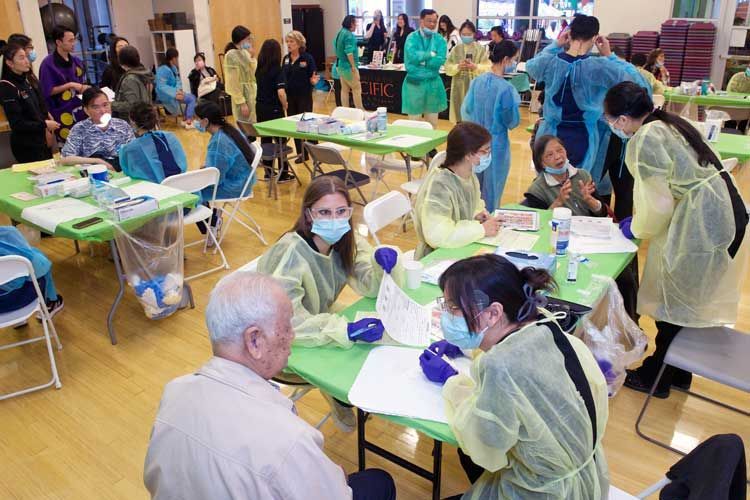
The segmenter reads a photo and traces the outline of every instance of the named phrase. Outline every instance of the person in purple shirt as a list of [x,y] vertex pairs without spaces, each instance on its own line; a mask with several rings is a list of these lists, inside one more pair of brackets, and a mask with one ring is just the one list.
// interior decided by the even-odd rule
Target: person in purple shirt
[[75,46],[76,38],[75,32],[66,26],[56,26],[53,30],[52,36],[57,49],[44,59],[40,68],[40,87],[50,113],[55,121],[59,122],[61,126],[57,131],[58,140],[64,142],[76,122],[87,119],[80,97],[88,87],[85,83],[85,71],[83,63],[80,59],[72,55]]

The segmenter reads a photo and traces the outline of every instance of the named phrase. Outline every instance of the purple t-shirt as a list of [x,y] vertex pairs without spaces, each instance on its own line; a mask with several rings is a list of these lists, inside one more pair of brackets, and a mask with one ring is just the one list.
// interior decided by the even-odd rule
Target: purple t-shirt
[[64,141],[75,123],[87,119],[82,107],[81,98],[71,89],[55,95],[50,95],[53,88],[70,82],[85,83],[85,69],[82,61],[71,54],[67,62],[55,51],[44,59],[41,65],[39,78],[41,91],[53,119],[59,122],[61,126],[57,133],[60,140]]

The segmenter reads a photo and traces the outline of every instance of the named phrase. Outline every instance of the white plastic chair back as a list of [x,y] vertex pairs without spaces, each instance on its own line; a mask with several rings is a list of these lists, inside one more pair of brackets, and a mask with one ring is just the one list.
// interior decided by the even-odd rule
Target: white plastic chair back
[[652,98],[653,103],[655,109],[662,109],[665,103],[665,98],[663,95],[655,94]]
[[339,106],[335,108],[331,114],[331,117],[341,120],[358,121],[363,121],[365,118],[365,114],[363,110],[356,108],[351,108]]
[[10,255],[6,256],[0,257],[0,285],[22,277],[30,277],[35,279],[33,267],[29,260],[22,256]]
[[724,168],[727,172],[730,172],[738,165],[739,161],[737,158],[729,158],[721,160],[721,161]]
[[380,230],[384,227],[400,219],[411,212],[411,205],[409,200],[404,194],[399,191],[390,191],[384,195],[370,202],[365,206],[363,215],[366,224],[376,243],[381,244],[376,234]]
[[214,167],[206,167],[201,169],[190,171],[180,174],[168,177],[163,180],[161,184],[170,187],[191,193],[198,192],[208,187],[213,186],[213,194],[210,201],[214,201],[220,177],[220,173],[218,169]]
[[526,62],[520,62],[517,64],[516,71],[517,73],[525,72],[526,68]]
[[429,122],[416,120],[402,119],[397,119],[391,124],[397,126],[411,127],[416,128],[433,130],[433,126]]
[[438,167],[445,162],[446,155],[447,155],[446,151],[441,151],[436,154],[431,161],[429,167],[430,170],[436,167]]
[[259,262],[262,256],[259,256],[249,262],[236,270],[235,272],[257,272]]

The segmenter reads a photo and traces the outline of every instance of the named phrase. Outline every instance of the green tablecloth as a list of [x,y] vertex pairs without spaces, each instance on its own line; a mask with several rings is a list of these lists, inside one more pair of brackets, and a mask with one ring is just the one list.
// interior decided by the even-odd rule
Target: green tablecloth
[[[332,142],[350,147],[357,150],[378,155],[384,155],[398,152],[402,152],[416,158],[425,156],[428,152],[445,142],[448,133],[444,131],[389,125],[385,135],[368,141],[357,140],[343,134],[329,135],[313,134],[297,132],[296,127],[296,121],[284,119],[277,119],[255,124],[256,129],[262,136],[287,137],[324,142]],[[399,135],[409,135],[423,137],[427,140],[420,144],[408,148],[379,144],[385,140]]]
[[[374,346],[366,344],[356,344],[348,350],[330,346],[313,348],[293,347],[288,367],[311,383],[342,401],[348,401],[348,394],[370,351]],[[602,288],[592,278],[592,273],[615,278],[633,258],[634,254],[596,254],[588,256],[590,263],[580,265],[577,282],[573,284],[566,283],[567,257],[558,262],[558,269],[555,276],[560,288],[556,296],[562,299],[590,306],[599,298]],[[425,420],[382,415],[382,417],[408,427],[413,428],[432,438],[455,445],[456,441],[448,425]],[[425,263],[441,260],[466,258],[475,254],[481,249],[492,249],[485,245],[474,244],[458,249],[439,249],[424,258]],[[541,229],[537,233],[540,237],[535,246],[534,251],[550,252],[550,227],[551,211],[539,210],[540,214]],[[423,283],[419,289],[405,291],[419,303],[426,304],[442,295],[439,287]],[[375,298],[362,298],[344,311],[343,315],[352,321],[358,311],[375,311]],[[510,208],[524,208],[513,204]],[[415,349],[415,360],[419,354]]]
[[[14,173],[9,169],[0,170],[0,213],[4,213],[13,219],[34,226],[22,218],[21,214],[25,208],[60,199],[58,196],[45,198],[39,198],[28,202],[19,200],[10,196],[15,193],[22,192],[33,193],[33,183],[27,179],[33,174],[26,172]],[[93,216],[89,216],[59,224],[55,231],[54,236],[83,241],[104,242],[112,240],[114,236],[114,227],[111,221],[111,217],[105,210],[95,215],[104,219],[101,223],[81,229],[76,229],[72,227],[75,223]],[[193,206],[198,202],[198,198],[195,194],[185,193],[161,201],[159,210],[142,216],[129,219],[120,223],[126,230],[134,229],[156,216],[165,213],[178,204],[187,207]],[[89,196],[80,200],[96,206],[95,200]],[[143,181],[131,181],[128,185]]]
[[690,96],[676,93],[670,89],[664,92],[665,101],[683,104],[688,103],[704,106],[721,106],[743,108],[750,108],[750,99],[745,99],[748,94],[734,93],[730,93],[723,95]]

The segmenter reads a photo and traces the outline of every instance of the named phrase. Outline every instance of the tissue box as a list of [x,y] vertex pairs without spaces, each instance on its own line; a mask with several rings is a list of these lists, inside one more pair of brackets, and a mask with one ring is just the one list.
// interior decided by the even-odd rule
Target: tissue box
[[141,196],[109,206],[108,209],[112,214],[114,219],[118,221],[122,221],[149,213],[158,209],[159,205],[156,199],[146,196]]
[[496,254],[504,257],[516,266],[520,270],[526,267],[531,267],[539,269],[543,269],[554,275],[556,268],[556,256],[553,254],[546,254],[534,252],[529,252],[497,248]]
[[315,134],[318,133],[319,125],[323,120],[316,118],[311,118],[297,121],[296,126],[297,133],[298,132]]
[[322,135],[333,135],[341,133],[344,126],[343,122],[335,119],[324,119],[319,123],[318,128],[318,133]]
[[44,184],[40,185],[38,184],[34,186],[34,194],[40,197],[44,198],[52,196],[63,195],[63,182],[59,181],[48,184]]

